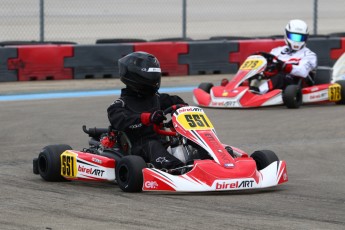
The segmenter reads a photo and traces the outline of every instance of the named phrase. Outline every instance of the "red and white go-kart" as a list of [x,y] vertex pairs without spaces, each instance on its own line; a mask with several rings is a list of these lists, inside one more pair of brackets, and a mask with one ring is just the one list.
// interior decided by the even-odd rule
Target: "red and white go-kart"
[[306,79],[301,78],[294,84],[289,85],[283,90],[279,89],[275,89],[264,94],[260,94],[250,88],[251,82],[254,80],[258,81],[257,85],[264,84],[268,79],[265,74],[267,68],[271,68],[275,65],[281,64],[272,54],[261,52],[257,54],[249,56],[240,67],[238,71],[230,81],[224,79],[220,85],[214,86],[213,83],[207,82],[201,83],[198,88],[193,90],[193,97],[194,101],[198,106],[207,107],[232,108],[250,108],[279,105],[284,105],[290,108],[299,108],[301,104],[320,103],[328,103],[345,104],[345,54],[338,60],[333,67],[333,79],[325,74],[319,75],[315,73],[311,73]]
[[126,192],[155,191],[188,192],[199,192],[258,189],[276,186],[288,181],[286,162],[280,161],[275,153],[269,150],[254,151],[251,155],[235,147],[223,144],[217,136],[214,127],[202,108],[191,106],[176,105],[164,110],[165,114],[171,114],[171,120],[159,126],[155,126],[156,132],[166,137],[169,144],[168,151],[186,164],[182,167],[168,170],[155,168],[148,162],[144,161],[141,157],[130,154],[130,144],[125,134],[109,129],[87,129],[83,127],[85,132],[91,137],[89,148],[79,151],[73,150],[69,145],[54,145],[46,146],[33,161],[33,172],[40,175],[46,181],[70,181],[74,180],[93,181],[115,181],[122,190]]

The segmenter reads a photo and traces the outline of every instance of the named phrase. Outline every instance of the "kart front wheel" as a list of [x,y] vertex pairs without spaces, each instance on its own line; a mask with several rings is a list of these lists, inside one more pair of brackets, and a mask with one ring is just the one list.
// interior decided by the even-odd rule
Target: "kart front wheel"
[[214,86],[212,83],[206,82],[202,82],[204,83],[199,84],[198,88],[201,89],[207,93],[210,93],[211,88]]
[[299,86],[297,85],[288,85],[283,92],[283,101],[287,108],[299,108],[302,103],[302,92]]
[[119,162],[116,167],[116,179],[117,183],[121,189],[125,192],[138,192],[142,191],[143,181],[143,175],[142,171],[145,167],[146,169],[146,164],[142,157],[134,155],[130,155],[128,156],[124,156]]
[[62,176],[61,175],[61,163],[60,156],[64,151],[68,150],[72,150],[72,148],[68,145],[49,145],[45,147],[44,147],[40,153],[37,159],[37,164],[38,172],[43,179],[47,181],[55,182],[64,181],[68,181]]
[[261,151],[256,151],[251,155],[251,159],[252,157],[256,163],[258,171],[259,170],[261,170],[265,168],[275,161],[279,161],[279,160],[277,156],[273,151],[267,150],[259,150]]
[[341,98],[340,101],[337,101],[336,104],[344,105],[345,103],[345,80],[340,80],[335,82],[341,86],[341,96],[340,94]]

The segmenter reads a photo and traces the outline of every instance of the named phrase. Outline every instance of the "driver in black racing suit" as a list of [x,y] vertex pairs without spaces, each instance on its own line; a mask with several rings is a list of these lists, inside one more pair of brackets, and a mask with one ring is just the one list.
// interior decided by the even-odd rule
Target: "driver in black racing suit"
[[166,94],[157,93],[161,82],[161,71],[159,62],[155,56],[144,52],[134,52],[118,60],[120,79],[127,87],[122,89],[120,98],[116,100],[107,109],[109,121],[115,130],[122,131],[126,133],[132,145],[131,154],[141,156],[146,162],[150,162],[155,167],[161,169],[171,169],[183,166],[185,164],[169,153],[164,146],[159,135],[153,130],[153,124],[159,124],[166,119],[162,111],[171,106],[177,104],[187,104],[178,96],[173,96]]

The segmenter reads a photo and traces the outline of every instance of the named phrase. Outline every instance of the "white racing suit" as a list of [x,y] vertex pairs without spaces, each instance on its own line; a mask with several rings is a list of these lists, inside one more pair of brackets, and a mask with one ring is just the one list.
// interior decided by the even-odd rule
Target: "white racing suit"
[[310,72],[316,69],[317,65],[317,58],[316,54],[306,47],[304,47],[298,51],[291,50],[287,45],[285,46],[277,47],[271,50],[271,54],[275,55],[278,59],[282,61],[286,64],[292,64],[290,69],[284,71],[284,70],[280,72],[276,75],[270,78],[270,80],[265,84],[261,85],[259,89],[261,93],[265,93],[268,91],[275,89],[284,89],[287,85],[295,83],[298,77],[306,78]]
[[283,62],[293,64],[293,67],[291,71],[287,76],[307,77],[310,71],[314,70],[317,66],[317,58],[316,54],[306,47],[304,47],[300,50],[291,52],[289,47],[287,46],[281,46],[283,47],[279,47],[272,49],[270,53],[274,55]]

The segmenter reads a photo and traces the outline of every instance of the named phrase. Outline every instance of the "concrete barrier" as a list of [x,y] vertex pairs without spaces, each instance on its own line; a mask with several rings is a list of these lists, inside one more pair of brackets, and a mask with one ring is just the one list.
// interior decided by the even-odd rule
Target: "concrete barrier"
[[[41,45],[32,45],[0,47],[0,81],[60,80],[65,79],[110,78],[114,78],[118,77],[118,71],[117,60],[122,57],[134,51],[143,51],[154,54],[159,60],[162,68],[163,76],[177,76],[211,74],[231,74],[235,73],[240,65],[248,55],[258,51],[263,51],[268,52],[274,47],[285,44],[283,39],[279,38],[263,38],[259,39],[231,40],[226,39],[194,41],[196,40],[178,41],[167,41],[126,43],[83,45],[72,44],[68,45],[55,45],[51,44]],[[318,62],[319,66],[332,66],[336,61],[345,51],[345,38],[333,36],[311,37],[308,41],[308,47],[318,54]]]
[[[17,46],[17,57],[8,59],[8,70],[17,70],[17,81],[42,80],[60,80],[73,79],[72,69],[64,67],[64,58],[69,57],[73,55],[73,45],[26,45],[22,46]],[[0,51],[4,48],[0,48]]]
[[74,47],[74,52],[73,57],[69,57],[64,59],[65,67],[73,69],[73,78],[76,79],[104,78],[114,78],[118,77],[118,69],[117,60],[122,57],[134,51],[134,44],[103,44],[101,45],[80,45]]
[[5,48],[0,48],[0,82],[6,82],[13,81],[17,81],[18,79],[16,70],[11,70],[8,66],[8,60],[13,58],[17,58],[17,48],[15,47],[3,47]]

